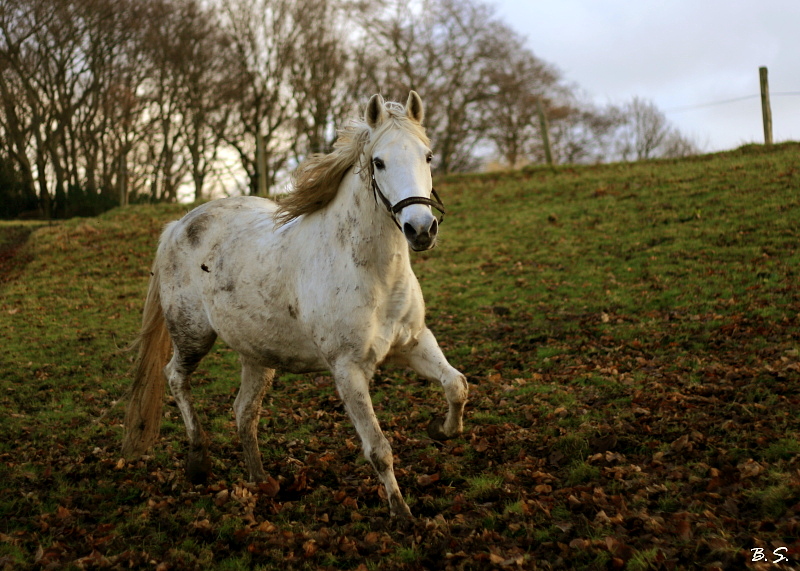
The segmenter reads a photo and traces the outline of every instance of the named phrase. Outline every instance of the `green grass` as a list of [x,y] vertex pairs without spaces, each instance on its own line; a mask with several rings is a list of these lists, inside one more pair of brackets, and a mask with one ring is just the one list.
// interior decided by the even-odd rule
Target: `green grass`
[[428,440],[423,426],[446,409],[441,391],[407,371],[382,370],[373,382],[374,407],[395,452],[398,482],[419,519],[404,528],[391,521],[371,466],[361,458],[358,441],[328,375],[279,375],[262,411],[260,443],[267,473],[280,485],[276,494],[248,485],[231,409],[239,378],[237,354],[219,343],[195,373],[193,394],[212,441],[214,476],[207,486],[192,487],[184,478],[185,433],[176,407],[169,403],[160,441],[146,459],[119,463],[123,397],[128,386],[131,355],[122,350],[135,336],[154,251],[163,225],[183,214],[185,206],[136,206],[50,225],[0,225],[0,567],[86,567],[93,552],[107,560],[97,565],[144,568],[154,561],[176,568],[348,569],[487,568],[494,559],[535,561],[540,568],[690,568],[722,561],[730,568],[743,568],[752,545],[790,545],[795,541],[798,497],[800,346],[800,144],[784,144],[767,149],[758,146],[685,160],[546,169],[442,178],[435,183],[449,210],[437,249],[412,257],[426,299],[428,322],[449,359],[471,381],[464,436],[442,444]]
[[628,571],[647,571],[653,568],[658,555],[658,549],[652,548],[647,550],[636,552],[628,562],[625,568]]
[[770,444],[764,452],[763,456],[767,461],[788,460],[795,456],[800,455],[800,441],[795,438],[783,438]]
[[485,500],[493,497],[497,495],[502,486],[502,478],[495,476],[478,475],[468,479],[467,496],[479,500]]
[[595,480],[600,474],[600,469],[585,462],[578,461],[571,464],[565,481],[570,485],[575,485]]

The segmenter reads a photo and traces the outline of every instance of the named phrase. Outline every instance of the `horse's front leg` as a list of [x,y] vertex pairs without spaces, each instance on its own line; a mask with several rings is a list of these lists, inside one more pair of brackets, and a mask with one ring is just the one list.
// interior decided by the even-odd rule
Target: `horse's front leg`
[[336,363],[332,370],[338,391],[348,414],[352,421],[361,440],[364,454],[373,466],[385,488],[389,500],[391,515],[407,518],[411,518],[411,513],[400,492],[393,470],[393,456],[391,447],[381,430],[373,408],[368,389],[369,379],[366,373],[357,365],[350,361]]
[[443,387],[448,405],[448,412],[445,419],[435,418],[428,426],[427,430],[430,437],[436,440],[445,440],[459,434],[463,431],[463,413],[468,394],[468,386],[465,376],[449,364],[431,331],[426,327],[417,339],[418,343],[402,355],[403,361],[420,375],[432,381],[439,381]]

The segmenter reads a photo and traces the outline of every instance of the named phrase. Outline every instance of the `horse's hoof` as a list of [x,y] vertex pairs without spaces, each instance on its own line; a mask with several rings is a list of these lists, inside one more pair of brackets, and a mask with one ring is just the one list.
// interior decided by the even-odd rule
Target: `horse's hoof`
[[267,482],[268,480],[266,473],[263,472],[255,474],[251,473],[250,472],[248,481],[256,484],[263,483]]
[[399,506],[392,506],[390,511],[392,519],[401,524],[413,522],[415,519],[411,512],[409,507],[404,502]]
[[429,423],[427,427],[427,433],[429,437],[437,441],[441,441],[449,439],[449,436],[443,431],[444,420],[440,418],[436,418]]
[[204,484],[207,482],[211,472],[211,460],[207,453],[190,451],[187,457],[185,469],[187,478],[193,485]]
[[391,517],[396,520],[412,520],[414,519],[408,506],[402,497],[399,492],[389,497],[389,504]]
[[186,472],[187,479],[194,485],[199,485],[206,484],[208,480],[210,475],[210,471],[194,469],[187,467]]
[[410,515],[406,517],[397,517],[393,516],[391,520],[390,525],[395,531],[403,534],[407,534],[413,531],[417,524],[416,519]]

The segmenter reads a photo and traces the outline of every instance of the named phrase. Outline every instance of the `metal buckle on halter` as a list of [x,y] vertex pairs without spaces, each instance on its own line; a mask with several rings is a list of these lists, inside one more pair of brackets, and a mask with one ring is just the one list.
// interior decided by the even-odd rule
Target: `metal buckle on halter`
[[422,204],[430,206],[440,211],[441,215],[437,220],[437,224],[442,224],[446,211],[438,194],[434,188],[431,189],[431,193],[435,200],[423,197],[411,197],[404,199],[393,205],[390,202],[381,191],[378,185],[373,171],[372,176],[372,188],[376,203],[379,196],[397,227],[402,231],[396,216],[404,208],[413,204]]

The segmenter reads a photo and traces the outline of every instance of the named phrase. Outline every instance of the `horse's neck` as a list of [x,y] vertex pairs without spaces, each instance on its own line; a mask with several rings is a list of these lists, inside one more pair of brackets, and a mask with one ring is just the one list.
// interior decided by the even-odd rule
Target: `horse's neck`
[[382,203],[376,201],[372,190],[367,187],[361,176],[351,170],[344,176],[334,207],[337,211],[335,216],[334,231],[338,231],[340,226],[346,230],[345,247],[351,250],[353,255],[360,263],[386,269],[399,263],[405,265],[410,264],[408,248],[405,238]]

